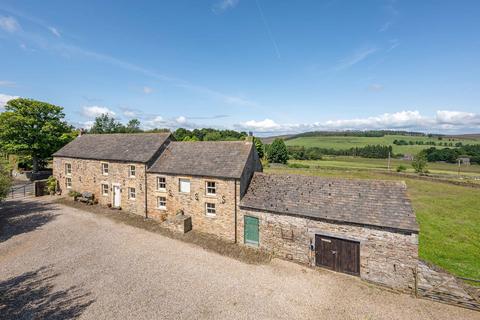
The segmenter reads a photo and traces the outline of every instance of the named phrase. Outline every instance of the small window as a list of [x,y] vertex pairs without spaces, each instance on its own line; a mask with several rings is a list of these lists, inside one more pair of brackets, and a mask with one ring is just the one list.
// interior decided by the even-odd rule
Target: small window
[[188,179],[179,179],[179,191],[183,193],[190,193],[190,180]]
[[206,203],[206,215],[209,216],[216,216],[216,205],[213,203]]
[[108,163],[102,163],[102,174],[104,175],[108,175],[109,171],[109,167]]
[[107,196],[109,192],[109,188],[108,184],[102,184],[102,195]]
[[166,197],[160,196],[161,197],[157,197],[157,208],[162,210],[166,210]]
[[68,177],[66,179],[66,187],[67,189],[71,189],[72,187],[72,178]]
[[206,194],[209,195],[216,195],[216,183],[211,181],[207,181],[206,184]]
[[136,199],[136,192],[135,188],[130,188],[129,186],[128,191],[128,195],[129,199],[134,200]]
[[136,169],[135,165],[130,165],[129,168],[129,177],[135,177],[136,175]]
[[166,191],[166,178],[164,177],[157,177],[157,190],[162,191]]
[[72,167],[71,163],[66,163],[65,166],[65,171],[66,175],[71,175],[72,171]]

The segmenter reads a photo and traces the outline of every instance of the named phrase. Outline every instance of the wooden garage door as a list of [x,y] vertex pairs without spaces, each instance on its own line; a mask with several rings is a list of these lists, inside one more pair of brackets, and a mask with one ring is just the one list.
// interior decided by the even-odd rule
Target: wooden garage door
[[360,246],[359,242],[319,235],[315,235],[316,265],[328,268],[340,272],[356,275],[360,275]]

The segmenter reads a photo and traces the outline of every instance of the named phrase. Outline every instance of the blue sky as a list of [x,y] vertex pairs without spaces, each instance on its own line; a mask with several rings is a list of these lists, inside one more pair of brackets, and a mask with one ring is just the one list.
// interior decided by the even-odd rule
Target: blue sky
[[9,98],[20,96],[46,101],[64,107],[69,122],[87,128],[96,115],[106,111],[124,122],[133,117],[140,119],[144,127],[212,127],[251,130],[260,135],[317,130],[364,129],[401,129],[434,132],[480,132],[480,1],[474,1],[329,0],[295,1],[261,0],[147,1],[1,1],[0,9],[0,109]]

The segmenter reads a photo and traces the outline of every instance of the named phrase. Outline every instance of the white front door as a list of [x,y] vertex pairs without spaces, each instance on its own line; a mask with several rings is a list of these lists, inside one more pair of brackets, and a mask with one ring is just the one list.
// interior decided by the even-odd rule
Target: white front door
[[120,207],[121,203],[121,199],[120,186],[118,185],[113,185],[113,207]]

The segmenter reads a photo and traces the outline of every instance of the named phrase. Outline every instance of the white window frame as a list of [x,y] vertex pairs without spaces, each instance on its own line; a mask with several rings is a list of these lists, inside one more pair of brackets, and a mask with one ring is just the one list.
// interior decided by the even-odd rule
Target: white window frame
[[109,164],[104,162],[103,163],[102,161],[101,166],[102,175],[108,175],[109,173]]
[[[103,196],[108,196],[109,194],[109,185],[106,183],[102,183],[101,186],[101,191]],[[106,186],[106,193],[104,187]]]
[[65,163],[65,172],[66,176],[71,176],[72,174],[72,164],[70,163]]
[[[129,186],[127,190],[128,192],[128,199],[131,200],[136,200],[136,188],[130,187]],[[132,195],[132,193],[133,194],[133,198]],[[133,193],[132,192],[133,190]]]
[[[157,190],[160,191],[166,191],[166,177],[157,177],[156,181],[157,185],[155,186],[157,186]],[[164,186],[162,189],[160,186],[162,183]],[[160,182],[160,179],[163,179],[163,182]]]
[[72,189],[72,178],[70,177],[66,177],[65,184],[66,182],[66,188],[68,189]]
[[[164,196],[158,196],[157,199],[157,208],[161,210],[166,210],[167,198]],[[160,205],[161,202],[163,202],[163,205]],[[161,200],[162,199],[164,200]]]
[[[191,192],[191,183],[190,179],[186,179],[180,178],[179,181],[179,192],[182,193],[187,194]],[[189,182],[188,183],[188,191],[182,190],[182,182],[185,183]]]
[[[206,181],[205,185],[206,195],[211,196],[216,196],[216,192],[217,186],[215,181]],[[209,186],[209,184],[213,184],[213,186]],[[210,191],[213,190],[213,192]]]
[[[216,215],[216,205],[215,203],[207,202],[205,204],[205,215],[209,217],[215,217]],[[210,204],[210,208],[209,206]]]
[[[135,178],[136,176],[136,166],[134,165],[129,165],[129,177],[131,178]],[[133,171],[132,169],[133,167]]]

